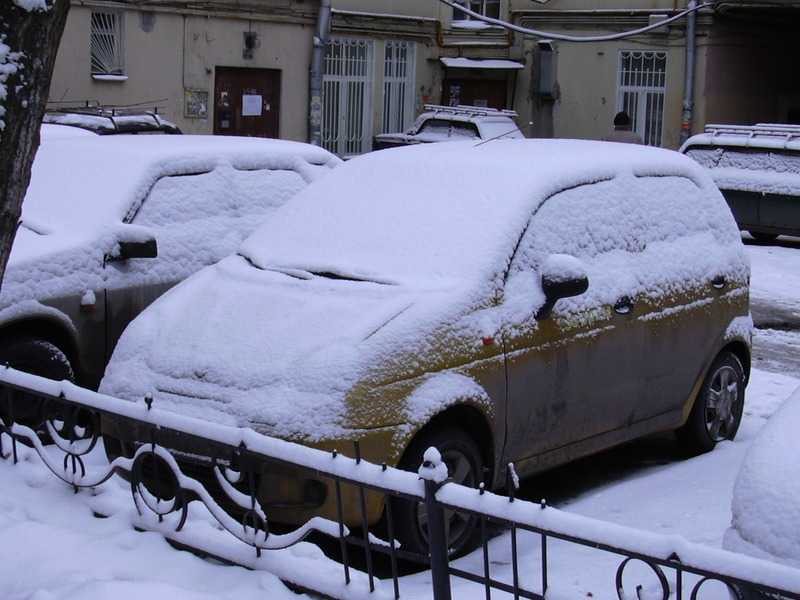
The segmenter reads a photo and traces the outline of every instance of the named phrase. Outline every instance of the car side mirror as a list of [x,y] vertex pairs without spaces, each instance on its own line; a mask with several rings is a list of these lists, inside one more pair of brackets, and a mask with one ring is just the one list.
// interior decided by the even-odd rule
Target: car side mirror
[[542,269],[542,290],[545,296],[545,302],[536,314],[537,320],[542,320],[549,317],[557,301],[563,298],[575,297],[581,295],[587,291],[589,286],[588,277],[584,264],[578,259],[570,255],[562,254],[553,254],[546,259]]
[[118,253],[111,255],[106,259],[110,262],[121,261],[138,258],[154,258],[158,257],[157,242],[155,238],[151,238],[141,241],[122,241],[118,242]]

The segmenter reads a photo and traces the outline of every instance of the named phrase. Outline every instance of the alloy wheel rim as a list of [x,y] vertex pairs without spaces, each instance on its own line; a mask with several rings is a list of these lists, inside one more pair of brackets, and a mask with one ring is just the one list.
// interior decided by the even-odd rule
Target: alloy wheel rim
[[732,439],[739,410],[739,376],[735,369],[730,366],[726,365],[718,369],[713,376],[706,398],[706,413],[705,417],[706,429],[711,439],[715,442]]
[[[447,467],[449,476],[448,481],[472,488],[476,487],[477,478],[469,458],[463,453],[456,449],[447,449],[442,451],[442,459]],[[474,519],[471,514],[445,509],[445,532],[448,545],[448,551],[456,551],[468,536]],[[424,541],[428,543],[427,511],[425,503],[421,502],[416,505],[416,521],[418,529]]]

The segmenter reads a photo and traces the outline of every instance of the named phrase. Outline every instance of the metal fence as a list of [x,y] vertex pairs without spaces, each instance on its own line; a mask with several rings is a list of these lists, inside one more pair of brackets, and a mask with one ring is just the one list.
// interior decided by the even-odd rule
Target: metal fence
[[[77,491],[102,485],[116,473],[129,481],[132,498],[141,519],[135,526],[155,530],[186,549],[252,568],[266,568],[292,585],[333,598],[405,598],[399,563],[414,563],[431,570],[431,596],[435,600],[450,600],[455,578],[474,583],[486,598],[507,597],[543,600],[551,585],[554,557],[548,553],[554,543],[576,545],[619,558],[617,570],[608,574],[619,599],[642,598],[640,586],[625,590],[625,572],[634,561],[648,566],[659,586],[657,598],[701,599],[713,580],[726,586],[734,599],[781,598],[800,600],[800,571],[696,544],[566,513],[551,507],[514,498],[514,486],[509,484],[507,497],[438,480],[441,469],[437,452],[428,452],[418,475],[361,460],[359,444],[352,445],[349,457],[337,452],[328,453],[260,435],[250,430],[217,425],[158,410],[150,397],[137,404],[91,392],[73,385],[25,374],[7,367],[0,370],[0,457],[17,463],[21,443],[34,449],[51,473]],[[290,530],[276,530],[259,498],[259,481],[272,466],[288,467],[332,485],[336,516],[332,519],[314,517]],[[450,511],[473,515],[479,525],[483,568],[479,573],[465,570],[449,556],[445,515]],[[426,503],[430,552],[426,557],[405,551],[396,543],[392,508],[397,501]],[[306,540],[311,533],[338,546],[337,562],[328,561],[331,571],[315,578],[289,561],[268,561],[271,554]],[[102,441],[101,422],[111,417],[139,433],[132,456],[119,456],[100,468],[88,468],[86,458]],[[238,549],[250,548],[249,560],[218,545],[211,547],[185,533],[191,502],[201,502]],[[511,535],[511,581],[500,580],[491,570],[489,525],[505,528]],[[206,478],[186,475],[186,455],[161,442],[172,439],[204,445]],[[538,536],[541,551],[536,565],[521,564],[517,541],[521,531]],[[385,499],[380,538],[371,530],[366,507],[368,494],[379,494]],[[522,584],[520,571],[536,571],[535,583]],[[377,569],[377,557],[387,564]]]

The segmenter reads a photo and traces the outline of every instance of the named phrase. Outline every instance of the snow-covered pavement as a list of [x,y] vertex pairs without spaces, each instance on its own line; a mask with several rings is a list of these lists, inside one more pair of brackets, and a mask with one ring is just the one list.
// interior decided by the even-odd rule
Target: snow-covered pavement
[[[536,500],[545,495],[551,503],[576,513],[660,533],[680,535],[692,541],[719,547],[730,522],[730,504],[734,480],[747,448],[766,420],[800,383],[800,241],[789,240],[777,246],[748,245],[753,265],[752,288],[754,318],[763,329],[756,331],[754,370],[748,391],[746,412],[737,441],[725,443],[712,453],[692,459],[679,459],[666,436],[645,440],[563,468],[523,484],[522,495]],[[92,510],[120,500],[126,492],[121,486],[95,496],[85,493],[76,495],[51,476],[34,456],[17,467],[0,460],[0,599],[5,600],[198,599],[298,598],[272,575],[217,564],[171,548],[158,534],[132,531],[128,514],[123,511],[107,519],[94,518]],[[555,542],[549,549],[551,594],[547,598],[616,598],[614,575],[620,558]],[[530,535],[519,535],[521,579],[538,589],[539,540]],[[493,573],[498,579],[511,580],[510,534],[499,531],[489,547]],[[403,598],[430,598],[429,572],[404,577],[400,585]],[[454,599],[483,598],[483,588],[454,579]],[[458,561],[461,568],[482,572],[482,554],[478,551]],[[318,556],[314,548],[306,545],[296,551],[307,558]],[[656,580],[650,575],[639,581],[647,586]]]

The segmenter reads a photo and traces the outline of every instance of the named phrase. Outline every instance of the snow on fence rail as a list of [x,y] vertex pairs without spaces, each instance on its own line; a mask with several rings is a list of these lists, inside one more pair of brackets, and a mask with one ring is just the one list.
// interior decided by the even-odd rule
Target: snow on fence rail
[[[19,442],[33,448],[52,473],[77,491],[102,485],[116,473],[128,480],[139,518],[133,525],[158,532],[188,550],[251,568],[267,570],[294,585],[332,598],[351,599],[401,598],[398,560],[405,560],[431,567],[433,600],[451,600],[451,576],[470,581],[484,589],[487,600],[495,589],[504,596],[543,600],[548,589],[548,543],[554,539],[621,557],[614,579],[619,600],[642,596],[638,587],[634,597],[624,589],[623,576],[632,560],[646,564],[658,579],[661,600],[701,598],[710,580],[725,584],[734,599],[781,598],[800,600],[800,570],[688,542],[681,537],[660,535],[560,511],[546,505],[516,499],[510,483],[508,497],[447,482],[446,469],[437,451],[428,450],[418,475],[362,460],[357,443],[351,458],[260,435],[249,429],[222,426],[152,408],[152,399],[136,404],[93,392],[64,381],[59,382],[0,367],[0,458],[16,462]],[[314,517],[287,534],[270,531],[270,520],[258,497],[258,478],[274,463],[292,466],[333,483],[336,501],[336,520]],[[484,560],[482,573],[468,572],[452,564],[447,549],[445,511],[473,514],[479,519]],[[390,498],[426,503],[430,554],[423,556],[404,551],[395,542]],[[84,459],[101,441],[101,418],[121,419],[145,433],[132,456],[115,458],[102,468],[88,468]],[[490,522],[511,529],[513,579],[509,583],[492,577],[486,524]],[[207,457],[207,482],[188,477],[181,466],[184,455],[159,442],[175,434],[210,444],[211,456]],[[541,546],[540,582],[536,590],[526,589],[520,584],[517,545],[518,530],[539,535]],[[282,551],[303,541],[313,532],[339,542],[340,562],[315,560],[311,569],[306,555]],[[198,535],[187,522],[191,502],[201,502],[228,537]],[[366,492],[384,494],[384,541],[369,531],[364,500]],[[344,520],[343,486],[355,488],[361,515],[360,532],[351,532]],[[372,562],[375,554],[389,558],[389,578],[379,580]],[[364,571],[353,568],[353,550],[363,554]],[[210,491],[208,481],[216,482],[215,492]]]

